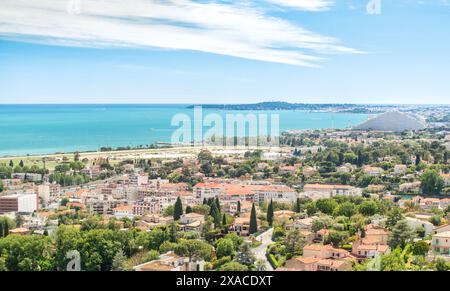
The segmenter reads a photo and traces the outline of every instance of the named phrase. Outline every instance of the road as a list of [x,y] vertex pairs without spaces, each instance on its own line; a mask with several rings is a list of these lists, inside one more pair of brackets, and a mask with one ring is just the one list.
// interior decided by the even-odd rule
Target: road
[[266,271],[271,271],[275,270],[273,268],[269,262],[266,256],[266,250],[268,246],[272,243],[273,243],[272,238],[273,228],[272,228],[255,238],[262,243],[261,245],[257,247],[252,249],[252,252],[255,256],[257,260],[261,260],[265,262],[266,267]]

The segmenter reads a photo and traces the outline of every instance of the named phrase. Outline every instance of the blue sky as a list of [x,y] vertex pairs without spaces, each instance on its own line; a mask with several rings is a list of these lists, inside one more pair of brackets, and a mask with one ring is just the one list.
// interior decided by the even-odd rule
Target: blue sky
[[320,103],[419,103],[449,104],[450,98],[450,0],[381,0],[381,15],[368,15],[366,7],[369,0],[243,0],[239,1],[149,0],[110,1],[92,0],[2,0],[0,7],[0,103],[248,103],[279,100],[291,102]]

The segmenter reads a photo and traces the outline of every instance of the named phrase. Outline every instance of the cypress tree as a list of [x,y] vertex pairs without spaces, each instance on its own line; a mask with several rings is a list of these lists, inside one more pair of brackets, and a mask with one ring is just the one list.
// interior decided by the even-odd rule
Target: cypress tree
[[181,216],[183,213],[182,201],[181,201],[180,197],[178,197],[174,207],[174,219],[175,221],[179,220]]
[[296,213],[300,213],[301,211],[301,207],[300,198],[297,198],[295,207],[295,211]]
[[271,199],[269,206],[268,205],[267,216],[267,220],[270,226],[274,225],[273,224],[274,211],[273,210],[273,202]]
[[4,225],[3,236],[6,237],[9,235],[9,226],[7,221],[4,221]]
[[216,197],[214,202],[215,202],[216,205],[219,212],[220,213],[221,213],[221,209],[220,202],[218,197]]
[[186,212],[186,214],[191,213],[193,212],[193,208],[192,210],[191,206],[188,205],[186,208],[185,214]]
[[14,164],[12,160],[9,161],[9,165],[12,169],[14,166]]
[[221,219],[220,212],[219,212],[215,203],[212,203],[211,209],[210,211],[210,215],[213,219],[215,227],[215,228],[219,227],[221,223]]
[[206,198],[204,198],[203,201],[203,205],[209,204],[208,203],[208,202]]
[[222,225],[224,232],[224,233],[228,233],[228,228],[226,214],[224,213],[222,217]]
[[257,232],[258,225],[257,227],[257,219],[255,205],[253,202],[252,207],[250,218],[249,234],[253,234]]
[[4,226],[3,228],[4,222],[2,221],[0,221],[0,238],[2,238],[4,233]]
[[241,210],[241,204],[240,199],[237,204],[237,210],[240,214]]

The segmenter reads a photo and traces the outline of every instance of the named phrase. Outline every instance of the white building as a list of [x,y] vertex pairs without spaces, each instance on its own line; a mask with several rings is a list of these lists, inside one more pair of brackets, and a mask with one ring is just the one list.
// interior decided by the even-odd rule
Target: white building
[[320,199],[329,198],[337,196],[349,196],[354,197],[363,195],[361,190],[362,189],[347,185],[335,185],[313,184],[308,184],[304,186],[304,191],[298,195],[301,197],[308,198],[316,200]]
[[415,218],[410,217],[406,217],[406,220],[409,227],[415,230],[422,227],[425,229],[425,235],[428,235],[432,233],[434,228],[434,226],[432,223]]
[[36,194],[16,194],[12,195],[8,195],[0,197],[0,214],[12,212],[27,213],[32,213],[36,211],[38,202]]

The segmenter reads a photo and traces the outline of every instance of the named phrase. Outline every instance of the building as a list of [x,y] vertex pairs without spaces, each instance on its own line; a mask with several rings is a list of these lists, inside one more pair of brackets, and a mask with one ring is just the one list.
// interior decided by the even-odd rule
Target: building
[[444,231],[446,232],[441,232],[433,235],[432,238],[432,249],[434,254],[437,255],[450,256],[450,231]]
[[441,176],[444,180],[445,184],[447,187],[450,186],[450,174],[441,174]]
[[202,261],[198,262],[191,262],[188,257],[181,257],[177,255],[173,252],[169,252],[162,255],[156,260],[149,262],[133,267],[134,271],[204,271],[204,264]]
[[377,116],[353,128],[359,130],[372,130],[394,132],[400,132],[414,130],[420,130],[426,128],[425,123],[414,116],[396,111],[390,111]]
[[406,217],[406,220],[409,227],[415,230],[421,228],[423,228],[425,231],[425,235],[428,235],[432,233],[434,228],[434,226],[431,222],[427,221],[425,221],[415,218],[410,217]]
[[16,194],[12,195],[0,196],[0,214],[12,212],[25,213],[34,213],[37,209],[37,194]]
[[314,245],[308,245],[303,248],[303,257],[299,257],[286,261],[285,267],[278,270],[286,271],[347,271],[351,269],[353,260],[351,257],[349,252],[342,249],[335,248],[330,245],[321,245],[318,244]]
[[113,215],[118,219],[126,218],[133,219],[134,217],[133,210],[133,206],[131,205],[122,205],[124,206],[119,206],[114,208],[113,211]]
[[380,176],[384,171],[383,169],[379,167],[365,166],[363,168],[363,172],[367,175],[376,176]]
[[195,196],[203,200],[204,199],[214,198],[218,196],[223,192],[224,188],[222,184],[216,183],[197,183],[193,188],[193,192]]

